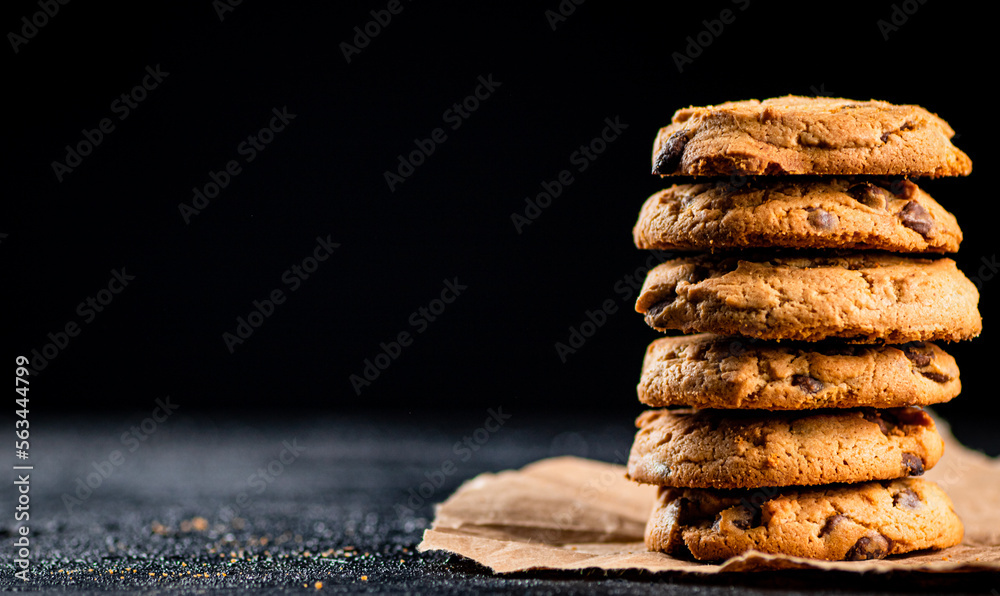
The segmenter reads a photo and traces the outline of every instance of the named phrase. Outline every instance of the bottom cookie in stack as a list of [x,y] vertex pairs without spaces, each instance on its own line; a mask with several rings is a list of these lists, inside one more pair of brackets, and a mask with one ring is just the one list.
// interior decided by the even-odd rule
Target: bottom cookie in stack
[[947,495],[934,483],[919,478],[903,478],[889,481],[807,487],[766,488],[751,490],[728,490],[661,488],[645,534],[646,548],[675,555],[688,553],[698,560],[717,560],[739,555],[749,550],[828,560],[869,560],[919,550],[954,546],[962,540],[963,527]]

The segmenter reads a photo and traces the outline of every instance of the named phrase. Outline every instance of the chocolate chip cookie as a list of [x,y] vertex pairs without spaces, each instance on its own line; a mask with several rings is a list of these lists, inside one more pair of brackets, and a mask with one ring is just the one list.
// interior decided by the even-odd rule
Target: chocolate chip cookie
[[981,330],[977,289],[948,258],[922,259],[884,253],[796,254],[697,255],[664,262],[649,271],[635,306],[651,327],[660,330],[679,330],[685,333],[708,332],[723,335],[742,335],[760,339],[819,340],[831,337],[864,343],[878,342],[901,343],[913,341],[960,340],[977,336]]
[[901,252],[956,252],[963,236],[955,217],[909,180],[894,180],[807,177],[792,179],[743,179],[734,183],[728,180],[672,186],[653,195],[645,203],[633,231],[636,247],[643,249],[679,250],[708,250],[756,247],[874,249]]
[[818,174],[827,175],[893,175],[938,177],[970,174],[972,160],[950,142],[955,132],[943,119],[917,105],[895,105],[882,101],[861,101],[839,98],[786,96],[772,99],[729,102],[712,106],[684,108],[675,113],[670,124],[659,131],[653,150],[653,174],[702,176]]
[[648,345],[638,386],[639,401],[651,407],[686,406],[701,408],[784,410],[867,407],[884,408],[927,405],[949,401],[960,393],[959,370],[953,358],[935,344],[924,342],[890,345],[861,345],[830,341],[817,343],[760,341],[746,338],[699,334],[661,338]]
[[810,489],[770,488],[751,491],[727,491],[667,488],[660,489],[656,505],[646,528],[645,541],[648,549],[676,555],[690,555],[699,560],[719,560],[738,555],[750,550],[829,560],[869,560],[929,548],[940,549],[960,544],[964,529],[947,495],[934,483],[921,479],[908,478],[891,481],[819,487]]
[[776,412],[745,410],[651,410],[640,415],[636,422],[638,429],[628,460],[628,476],[638,482],[663,486],[725,489],[863,482],[919,475],[936,464],[943,452],[944,445],[932,419],[921,408],[897,408]]

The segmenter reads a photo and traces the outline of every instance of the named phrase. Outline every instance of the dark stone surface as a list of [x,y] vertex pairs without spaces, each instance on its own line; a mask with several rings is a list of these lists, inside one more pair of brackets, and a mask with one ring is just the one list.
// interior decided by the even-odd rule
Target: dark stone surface
[[[501,410],[512,417],[475,450],[462,450],[461,441],[481,428],[488,412],[468,416],[385,418],[377,414],[315,417],[297,420],[176,413],[138,443],[121,439],[145,418],[40,420],[33,426],[31,504],[32,580],[26,585],[12,576],[14,525],[7,514],[1,530],[6,547],[0,550],[0,585],[13,590],[45,588],[68,592],[139,590],[148,593],[270,591],[274,592],[315,591],[318,581],[324,591],[454,593],[477,592],[723,594],[805,590],[822,594],[850,591],[987,591],[1000,584],[993,575],[860,577],[846,574],[774,573],[702,578],[642,574],[562,573],[498,576],[470,562],[439,554],[417,554],[415,548],[432,515],[432,507],[474,474],[520,466],[551,455],[572,454],[610,461],[618,461],[629,445],[633,431],[628,421],[521,413]],[[110,472],[87,498],[68,508],[64,497],[101,468]],[[8,512],[14,509],[13,492],[9,483],[3,501]],[[114,459],[112,452],[121,451],[121,465],[101,463]]]

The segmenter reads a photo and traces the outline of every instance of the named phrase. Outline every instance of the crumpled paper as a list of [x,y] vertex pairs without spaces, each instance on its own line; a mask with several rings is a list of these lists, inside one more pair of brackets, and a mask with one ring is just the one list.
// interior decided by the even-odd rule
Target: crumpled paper
[[904,554],[877,561],[823,561],[751,551],[720,563],[704,563],[647,551],[643,543],[644,528],[655,498],[656,488],[627,481],[623,466],[572,457],[547,458],[517,470],[482,474],[464,483],[451,497],[438,506],[431,529],[426,530],[419,551],[445,551],[467,557],[499,573],[551,570],[603,569],[613,571],[637,570],[704,574],[792,569],[808,569],[862,572],[915,571],[941,573],[1000,570],[1000,461],[963,447],[951,435],[944,423],[937,425],[947,444],[944,458],[924,476],[940,485],[949,494],[966,528],[962,544],[948,549]]

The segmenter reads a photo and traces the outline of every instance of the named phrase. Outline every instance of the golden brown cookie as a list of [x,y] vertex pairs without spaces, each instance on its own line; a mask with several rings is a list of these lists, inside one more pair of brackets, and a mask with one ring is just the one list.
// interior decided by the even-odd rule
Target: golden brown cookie
[[935,465],[943,453],[944,445],[932,419],[921,408],[899,408],[772,412],[749,410],[653,410],[644,412],[635,422],[638,429],[628,460],[628,476],[638,482],[663,486],[730,489],[772,486],[806,486],[891,479],[921,474]]
[[922,479],[908,478],[893,481],[799,489],[793,488],[774,488],[749,491],[727,491],[667,488],[661,489],[653,512],[646,527],[645,540],[648,549],[676,555],[689,554],[700,560],[719,560],[739,555],[749,550],[828,560],[869,560],[918,550],[946,548],[960,543],[965,531],[947,495],[934,483]]
[[703,183],[674,185],[651,196],[645,203],[633,231],[636,247],[643,249],[679,250],[709,250],[753,247],[874,249],[901,252],[956,252],[963,236],[955,217],[909,180],[854,179],[838,177],[822,178],[748,178],[736,185],[724,180]]
[[893,175],[938,177],[970,174],[972,160],[950,142],[955,132],[943,119],[917,105],[896,105],[876,100],[862,101],[840,98],[787,96],[770,99],[729,102],[712,106],[684,108],[675,112],[671,124],[661,129],[654,144],[653,174],[704,176],[814,174],[830,175]]
[[639,401],[652,407],[685,406],[700,408],[790,410],[867,407],[884,408],[927,405],[949,401],[960,393],[959,369],[951,356],[934,344],[918,342],[893,345],[857,345],[832,341],[817,343],[759,341],[747,338],[699,334],[661,338],[648,345],[638,386]]
[[900,343],[913,341],[960,340],[977,336],[981,330],[977,289],[948,258],[933,259],[913,258],[884,253],[847,253],[839,255],[803,254],[767,255],[698,255],[667,261],[649,271],[637,301],[636,310],[644,315],[649,326],[659,330],[679,330],[685,333],[707,332],[722,335],[741,335],[760,339],[819,340],[832,337],[865,343],[877,342]]

